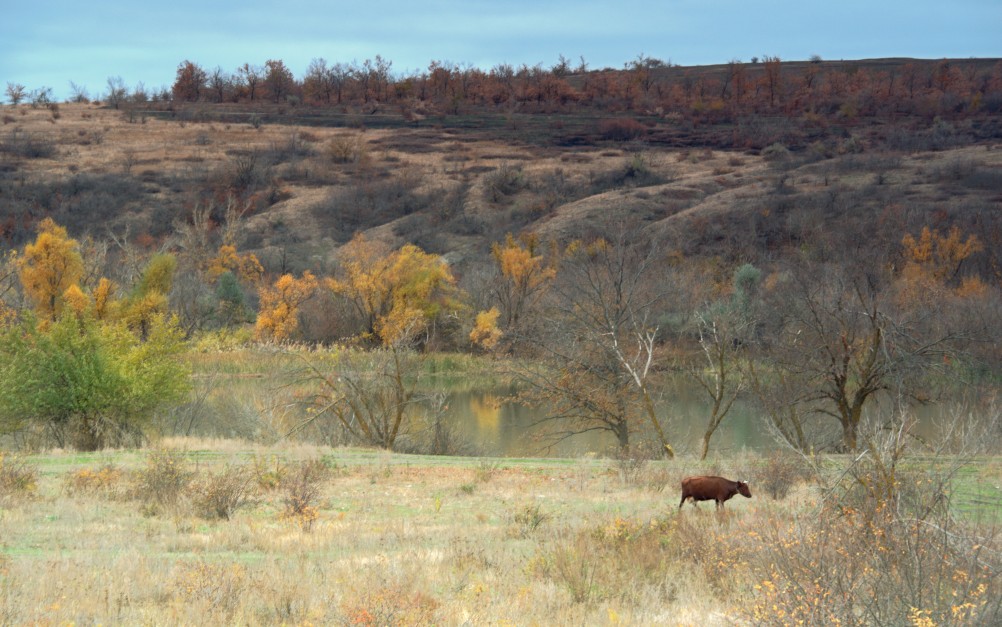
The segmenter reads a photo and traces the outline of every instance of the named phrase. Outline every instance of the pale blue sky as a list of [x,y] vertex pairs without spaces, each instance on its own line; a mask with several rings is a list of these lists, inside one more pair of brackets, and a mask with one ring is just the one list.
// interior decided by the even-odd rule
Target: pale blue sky
[[1002,0],[648,0],[512,0],[329,2],[302,0],[224,2],[183,0],[163,3],[111,0],[0,0],[0,89],[10,82],[51,87],[59,99],[69,95],[69,80],[86,87],[93,98],[105,93],[108,76],[120,76],[131,89],[141,80],[149,89],[172,84],[178,64],[187,58],[209,69],[219,66],[230,72],[244,62],[261,65],[268,59],[281,59],[300,78],[313,57],[349,62],[381,55],[392,62],[395,74],[426,69],[431,59],[472,64],[487,69],[499,63],[553,66],[561,53],[576,65],[582,55],[591,68],[618,67],[642,54],[683,65],[711,64],[772,54],[786,60],[803,60],[816,53],[825,59],[894,58],[1002,57]]

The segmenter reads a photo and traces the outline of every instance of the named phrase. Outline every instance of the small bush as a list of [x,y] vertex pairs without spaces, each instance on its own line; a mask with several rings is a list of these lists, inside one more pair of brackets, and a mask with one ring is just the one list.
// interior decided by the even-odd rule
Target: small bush
[[783,145],[778,143],[774,143],[763,149],[761,155],[767,161],[783,161],[789,158],[790,154],[788,149]]
[[119,485],[123,475],[122,470],[113,464],[109,463],[97,469],[83,468],[69,474],[65,481],[65,489],[69,495],[82,495],[105,494],[113,492]]
[[387,625],[410,626],[441,624],[440,619],[436,615],[438,609],[441,604],[434,598],[420,591],[415,592],[400,584],[393,584],[388,586],[362,592],[343,602],[340,607],[343,614],[344,624],[366,626]]
[[758,481],[758,485],[775,500],[783,499],[794,486],[807,480],[810,475],[809,469],[801,458],[791,454],[777,451],[773,451],[767,456]]
[[260,457],[255,457],[253,464],[253,471],[255,480],[259,488],[266,491],[275,490],[282,486],[286,476],[289,470],[289,466],[282,461],[278,456],[272,456],[271,460],[266,460]]
[[530,536],[538,530],[553,517],[544,511],[539,504],[534,503],[523,506],[510,515],[510,519],[509,532],[512,537],[519,537],[526,538]]
[[478,483],[488,483],[502,468],[500,460],[493,460],[485,459],[480,462],[476,470],[475,478]]
[[651,471],[652,466],[649,462],[658,456],[658,452],[649,446],[639,446],[635,445],[625,449],[618,449],[615,459],[615,468],[624,486],[646,486],[651,478]]
[[193,499],[196,509],[201,516],[208,519],[217,518],[228,521],[236,510],[247,504],[250,493],[251,481],[251,472],[244,466],[228,466],[221,471],[203,478],[194,486]]
[[173,568],[170,580],[175,594],[189,604],[218,614],[202,615],[203,620],[207,623],[222,622],[233,622],[233,613],[251,583],[246,567],[240,564],[211,564],[203,562],[180,562]]
[[611,189],[615,189],[627,186],[636,187],[655,185],[669,182],[674,176],[674,172],[669,172],[662,174],[655,168],[656,164],[648,154],[638,152],[629,156],[623,161],[621,166],[599,173],[591,173],[590,178],[591,192],[596,194]]
[[817,515],[788,524],[777,520],[763,529],[764,543],[751,561],[755,581],[753,600],[744,607],[752,624],[775,624],[776,616],[784,616],[783,624],[925,624],[997,625],[1002,618],[1002,597],[997,576],[999,565],[997,545],[986,536],[963,527],[948,517],[925,520],[910,517],[898,518],[887,504],[869,502],[863,510],[833,502]]
[[21,456],[8,454],[0,453],[0,498],[5,499],[15,497],[31,496],[37,489],[38,472],[36,467]]
[[[529,575],[549,579],[567,591],[574,603],[588,603],[614,598],[622,602],[652,595],[670,602],[676,595],[677,572],[689,572],[711,559],[723,561],[712,566],[722,572],[732,572],[733,559],[726,553],[728,543],[718,543],[722,547],[706,556],[698,545],[691,554],[686,553],[686,541],[716,541],[720,538],[704,525],[699,525],[700,535],[692,538],[675,519],[657,519],[646,522],[616,517],[604,523],[559,533],[554,541],[529,561],[526,569]],[[724,590],[722,596],[733,596],[733,590]]]
[[52,158],[56,153],[56,145],[52,141],[33,134],[23,133],[14,128],[0,144],[0,153],[6,153],[11,155],[28,159],[45,158]]
[[575,603],[584,603],[592,600],[594,596],[600,593],[600,585],[596,580],[599,576],[601,561],[595,559],[595,539],[579,533],[571,536],[556,546],[544,562],[548,567],[547,574],[566,589]]
[[358,135],[340,135],[335,137],[328,143],[326,151],[328,156],[332,162],[340,164],[360,163],[365,160],[367,156],[367,152],[365,144]]
[[319,517],[318,503],[322,489],[322,483],[330,476],[330,469],[323,460],[315,459],[301,462],[293,471],[286,476],[282,483],[284,509],[282,513],[282,518],[296,523],[304,531],[310,531],[314,523]]
[[602,121],[599,125],[599,133],[602,139],[614,141],[628,141],[641,137],[647,133],[647,128],[641,123],[636,120],[635,119],[611,119]]
[[145,512],[152,515],[164,513],[176,513],[190,484],[194,474],[188,467],[188,462],[183,452],[175,449],[157,449],[148,454],[145,467],[136,472],[133,483],[133,492],[143,503]]
[[491,202],[497,202],[526,188],[527,182],[521,166],[502,163],[495,170],[484,177],[484,193]]

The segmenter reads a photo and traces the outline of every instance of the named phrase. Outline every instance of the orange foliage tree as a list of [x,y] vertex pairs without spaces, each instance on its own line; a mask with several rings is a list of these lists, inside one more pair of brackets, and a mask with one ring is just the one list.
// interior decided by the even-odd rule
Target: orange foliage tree
[[984,246],[976,236],[970,235],[965,238],[958,227],[954,226],[945,236],[937,230],[924,227],[918,237],[906,233],[902,241],[905,264],[900,276],[898,296],[900,302],[927,302],[931,299],[939,300],[948,295],[963,297],[983,295],[988,287],[976,276],[960,277],[962,266],[971,256],[983,250]]
[[78,242],[68,236],[66,229],[58,225],[49,217],[39,223],[39,233],[34,243],[27,244],[18,263],[20,280],[27,296],[34,304],[36,313],[43,320],[55,321],[58,317],[62,304],[62,297],[68,288],[79,281],[83,273],[83,261],[79,251]]
[[905,274],[914,277],[925,277],[943,283],[951,281],[957,277],[964,261],[974,254],[983,250],[983,245],[976,236],[971,235],[964,239],[959,227],[953,226],[947,235],[941,235],[939,231],[925,226],[917,238],[907,233],[902,240],[906,262]]
[[254,284],[260,280],[264,273],[263,268],[256,256],[251,253],[238,254],[236,246],[230,244],[225,244],[220,247],[216,256],[210,260],[206,273],[209,280],[214,281],[218,280],[221,275],[228,271],[232,273],[242,281]]
[[508,332],[518,329],[524,317],[537,303],[556,275],[556,270],[553,264],[546,261],[540,252],[539,240],[535,234],[526,234],[516,238],[509,233],[503,243],[497,242],[492,245],[492,254],[500,275],[493,289],[494,296],[500,307],[501,327]]
[[176,79],[172,88],[172,92],[175,99],[182,101],[188,101],[195,102],[199,100],[203,93],[207,84],[208,77],[205,71],[199,65],[187,60],[179,64],[176,75]]
[[297,279],[291,274],[282,275],[273,285],[266,285],[259,288],[260,306],[255,329],[256,336],[260,340],[284,341],[294,336],[299,327],[299,312],[301,305],[313,296],[318,286],[318,281],[314,275],[308,271],[304,271],[301,278]]

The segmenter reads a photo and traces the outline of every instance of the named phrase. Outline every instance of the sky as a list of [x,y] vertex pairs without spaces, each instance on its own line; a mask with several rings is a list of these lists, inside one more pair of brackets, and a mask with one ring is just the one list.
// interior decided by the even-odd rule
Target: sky
[[301,79],[312,58],[323,58],[330,62],[361,62],[379,55],[391,62],[394,75],[425,71],[432,60],[489,68],[501,64],[552,67],[563,54],[576,68],[582,57],[590,69],[618,68],[642,55],[681,65],[703,65],[768,56],[800,61],[815,55],[827,60],[891,57],[936,58],[1002,57],[1002,0],[494,0],[359,1],[277,0],[138,2],[134,0],[0,0],[0,90],[9,83],[51,88],[57,100],[70,96],[70,81],[85,88],[93,99],[106,93],[109,76],[119,78],[131,89],[141,83],[149,90],[172,85],[179,63],[188,59],[208,70],[218,67],[231,72],[244,63],[263,65],[267,59],[280,59]]

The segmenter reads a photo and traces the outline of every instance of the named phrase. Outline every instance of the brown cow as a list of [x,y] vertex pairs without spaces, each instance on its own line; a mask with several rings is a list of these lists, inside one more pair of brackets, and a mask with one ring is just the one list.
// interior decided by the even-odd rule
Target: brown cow
[[687,498],[691,498],[695,508],[697,501],[714,500],[718,509],[723,507],[723,503],[739,493],[748,498],[752,496],[747,482],[730,480],[716,476],[691,476],[683,479],[681,483],[682,493],[679,510]]

